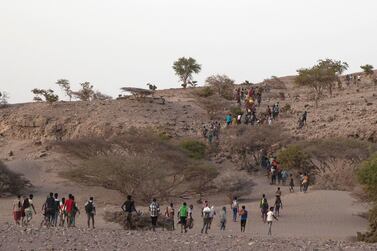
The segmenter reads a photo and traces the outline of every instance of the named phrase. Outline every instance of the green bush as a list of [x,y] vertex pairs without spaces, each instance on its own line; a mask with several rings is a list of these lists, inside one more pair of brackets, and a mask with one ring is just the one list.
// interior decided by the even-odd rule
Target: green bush
[[361,167],[358,172],[358,176],[360,183],[364,185],[366,190],[368,193],[369,197],[373,200],[377,200],[377,154],[376,154],[369,159],[363,162],[362,161]]
[[200,97],[206,97],[204,98],[212,96],[214,93],[213,89],[211,87],[207,86],[199,89],[195,89],[195,94],[199,96]]
[[280,151],[277,156],[277,160],[281,163],[281,165],[285,168],[293,170],[299,170],[303,172],[310,172],[313,166],[310,159],[310,156],[299,147],[300,146],[295,145],[291,145],[286,148]]
[[241,115],[244,113],[242,109],[238,106],[232,106],[230,109],[230,114],[231,112],[232,116],[236,116]]
[[189,139],[182,141],[180,144],[181,148],[182,148],[188,152],[190,158],[197,159],[202,159],[205,157],[206,151],[206,145],[203,143],[199,141],[191,139]]

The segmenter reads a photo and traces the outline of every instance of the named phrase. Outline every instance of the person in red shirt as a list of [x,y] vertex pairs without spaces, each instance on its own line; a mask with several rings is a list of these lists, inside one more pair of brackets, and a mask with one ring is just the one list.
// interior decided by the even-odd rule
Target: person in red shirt
[[70,227],[73,221],[73,210],[74,204],[73,195],[71,194],[69,194],[68,198],[65,202],[65,208],[67,215],[67,223],[68,227]]

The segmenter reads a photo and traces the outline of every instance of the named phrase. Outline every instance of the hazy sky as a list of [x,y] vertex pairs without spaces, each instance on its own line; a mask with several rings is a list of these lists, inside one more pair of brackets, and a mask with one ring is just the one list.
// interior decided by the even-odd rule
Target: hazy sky
[[238,82],[246,80],[257,82],[274,75],[280,76],[294,74],[297,68],[311,66],[319,59],[328,57],[343,60],[349,63],[352,71],[358,71],[361,64],[369,63],[377,66],[377,1],[372,0],[191,0],[25,0],[0,0],[0,90],[5,90],[11,95],[11,102],[23,102],[32,100],[31,89],[35,87],[59,90],[59,95],[63,97],[58,87],[54,84],[57,79],[64,78],[69,80],[75,90],[80,82],[89,81],[100,91],[115,96],[120,93],[119,88],[125,86],[145,87],[147,82],[155,83],[160,89],[181,86],[171,67],[174,60],[182,56],[193,56],[202,66],[202,72],[194,77],[201,83],[211,74],[227,74]]

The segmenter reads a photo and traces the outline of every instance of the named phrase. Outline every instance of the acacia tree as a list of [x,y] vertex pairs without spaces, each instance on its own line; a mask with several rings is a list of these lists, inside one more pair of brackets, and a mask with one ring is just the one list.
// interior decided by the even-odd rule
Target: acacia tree
[[336,82],[338,83],[339,88],[341,88],[341,82],[339,76],[350,67],[349,66],[346,62],[343,62],[339,60],[326,59],[324,60],[319,60],[318,63],[319,67],[320,67],[329,74],[329,76],[326,88],[327,88],[330,94],[331,97],[332,95],[333,89]]
[[373,72],[374,67],[372,65],[368,64],[364,65],[360,66],[360,67],[364,72],[366,76],[373,76],[374,74],[374,70]]
[[306,68],[297,70],[298,74],[294,82],[299,86],[305,86],[313,89],[315,93],[315,106],[318,107],[318,102],[320,98],[323,94],[323,89],[328,89],[332,97],[332,93],[333,87],[335,82],[339,80],[339,76],[342,72],[348,68],[348,64],[344,62],[328,59],[325,60],[320,60],[319,63],[310,68]]
[[4,92],[0,92],[0,107],[5,106],[9,103],[8,102],[9,97],[7,93],[3,91]]
[[61,79],[57,80],[56,84],[60,86],[65,93],[67,97],[68,96],[69,97],[69,101],[71,101],[72,97],[72,92],[69,81],[65,79]]
[[76,92],[72,92],[73,96],[74,96],[80,100],[83,101],[89,101],[93,99],[94,99],[95,93],[96,92],[92,89],[94,88],[93,85],[90,84],[90,82],[85,82],[80,84],[82,88],[78,91]]
[[51,89],[46,89],[48,90],[35,88],[32,91],[32,93],[36,95],[33,99],[35,101],[43,101],[42,97],[44,98],[46,102],[51,103],[58,101],[59,99],[58,95],[54,94],[54,91]]
[[196,62],[196,60],[190,57],[188,58],[182,57],[173,63],[173,68],[177,76],[179,76],[183,88],[186,88],[189,83],[192,87],[196,85],[196,81],[194,81],[192,76],[194,73],[198,74],[201,70],[201,65]]

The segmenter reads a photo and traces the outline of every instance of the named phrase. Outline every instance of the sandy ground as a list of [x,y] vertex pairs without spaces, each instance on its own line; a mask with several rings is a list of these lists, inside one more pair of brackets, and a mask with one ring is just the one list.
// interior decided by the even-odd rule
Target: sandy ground
[[[273,237],[267,237],[267,225],[262,222],[259,207],[259,199],[264,192],[272,205],[276,187],[269,185],[266,177],[260,176],[252,177],[255,185],[250,188],[251,193],[241,205],[245,205],[250,214],[245,233],[240,232],[239,222],[231,222],[230,206],[226,204],[228,220],[226,229],[223,233],[219,229],[219,220],[216,216],[208,235],[201,235],[200,231],[202,223],[200,213],[201,205],[188,201],[194,204],[194,228],[187,233],[182,235],[179,231],[170,232],[159,230],[155,233],[148,232],[131,232],[123,230],[117,224],[105,222],[102,217],[105,212],[117,210],[125,198],[117,192],[98,187],[89,187],[70,182],[61,178],[57,173],[59,162],[58,157],[47,160],[15,160],[7,162],[8,167],[14,171],[22,173],[32,182],[35,197],[34,202],[38,212],[33,219],[30,226],[26,227],[14,226],[12,219],[12,203],[15,198],[0,198],[0,250],[125,250],[152,250],[227,250],[233,248],[237,250],[280,250],[288,246],[290,250],[364,250],[375,250],[376,246],[357,243],[348,242],[355,237],[357,231],[366,231],[368,225],[366,220],[358,215],[366,212],[368,206],[355,201],[348,192],[311,190],[306,194],[298,192],[289,193],[288,187],[282,187],[283,194],[282,199],[284,205],[278,222],[273,223]],[[47,195],[50,191],[57,192],[62,196],[67,197],[68,193],[73,193],[76,197],[77,202],[83,213],[77,218],[77,228],[73,229],[60,228],[54,229],[38,228],[42,219],[40,210]],[[96,230],[87,230],[86,225],[86,218],[83,205],[89,196],[95,197],[97,207]],[[213,202],[218,212],[223,204],[216,195],[208,200]],[[137,205],[138,210],[147,212],[146,208]],[[162,212],[166,205],[161,205]],[[181,201],[174,206],[178,208]]]

